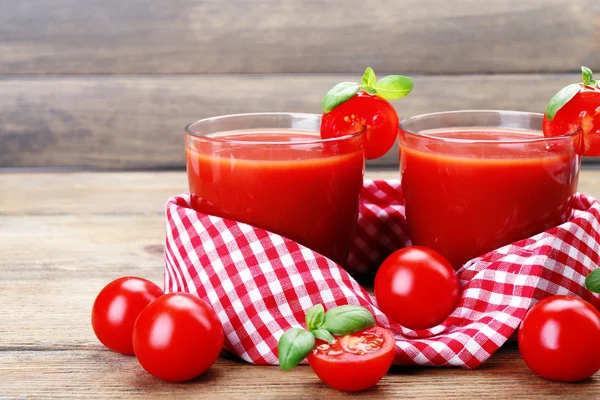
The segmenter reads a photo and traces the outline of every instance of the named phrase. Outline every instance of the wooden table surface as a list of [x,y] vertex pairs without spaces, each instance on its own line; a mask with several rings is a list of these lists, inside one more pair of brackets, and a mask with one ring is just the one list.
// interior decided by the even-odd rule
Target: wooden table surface
[[[163,382],[144,372],[133,357],[116,354],[103,347],[94,336],[90,322],[90,312],[95,296],[106,283],[122,275],[135,275],[148,278],[160,284],[163,276],[164,204],[168,196],[186,191],[185,172],[0,172],[0,398],[156,398],[175,397],[232,399],[237,398],[267,399],[274,398],[337,398],[358,396],[377,398],[520,398],[567,399],[596,398],[600,392],[600,375],[577,384],[563,384],[547,381],[532,374],[521,360],[515,344],[509,343],[480,368],[472,371],[455,368],[393,368],[375,388],[358,394],[345,394],[328,388],[305,366],[283,373],[278,367],[254,366],[225,355],[203,376],[188,383],[176,384]],[[600,198],[600,171],[583,171],[580,180],[580,190]],[[367,177],[397,177],[397,172],[370,172]]]

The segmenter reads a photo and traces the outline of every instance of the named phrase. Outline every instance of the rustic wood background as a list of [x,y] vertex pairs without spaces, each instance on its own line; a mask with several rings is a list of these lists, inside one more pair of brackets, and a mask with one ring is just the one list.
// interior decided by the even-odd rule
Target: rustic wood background
[[[512,109],[541,112],[550,96],[565,84],[579,79],[578,69],[581,64],[600,71],[600,1],[596,0],[400,0],[396,1],[256,0],[0,0],[0,167],[74,167],[111,169],[184,168],[183,126],[202,117],[228,113],[270,111],[319,112],[322,95],[334,83],[343,79],[358,79],[368,64],[380,74],[401,73],[415,77],[415,89],[409,98],[394,102],[401,117],[427,112],[458,109]],[[398,162],[393,152],[383,162]]]

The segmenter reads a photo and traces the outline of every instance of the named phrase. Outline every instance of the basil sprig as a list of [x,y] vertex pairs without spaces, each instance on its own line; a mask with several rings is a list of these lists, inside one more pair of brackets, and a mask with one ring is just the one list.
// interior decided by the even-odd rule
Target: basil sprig
[[309,310],[306,314],[306,325],[308,330],[311,331],[320,328],[323,324],[325,320],[325,313],[323,305],[318,304],[309,309]]
[[590,68],[583,66],[581,67],[582,75],[582,82],[568,85],[560,90],[552,97],[547,106],[545,112],[546,118],[551,121],[553,120],[557,112],[566,104],[585,86],[598,86],[598,82],[593,79],[593,74]]
[[312,350],[315,344],[315,338],[312,334],[301,328],[291,328],[284,333],[280,339],[278,345],[278,357],[281,369],[285,371],[289,370],[299,364]]
[[413,88],[413,82],[412,78],[400,75],[390,75],[377,80],[374,72],[371,67],[367,67],[364,73],[360,83],[352,82],[342,82],[337,84],[325,94],[322,103],[323,111],[326,113],[331,111],[336,107],[354,97],[361,89],[372,95],[376,95],[386,100],[395,100],[407,96]]
[[314,335],[315,338],[325,341],[329,343],[333,343],[335,340],[334,336],[328,331],[324,329],[317,329],[309,331]]
[[344,335],[354,333],[376,325],[373,315],[366,308],[355,305],[345,305],[332,308],[326,312],[321,304],[317,304],[306,312],[306,324],[308,331],[301,328],[292,328],[286,331],[281,337],[278,344],[278,357],[281,369],[288,370],[294,367],[310,354],[315,345],[315,338],[331,343],[335,341],[334,335]]
[[351,82],[342,82],[337,84],[331,89],[327,92],[323,99],[322,106],[324,112],[329,112],[339,105],[349,100],[357,94],[361,86],[357,83]]
[[373,315],[368,310],[363,307],[355,305],[345,305],[330,309],[325,315],[325,320],[321,328],[326,330],[335,335],[347,335],[374,326],[375,322]]

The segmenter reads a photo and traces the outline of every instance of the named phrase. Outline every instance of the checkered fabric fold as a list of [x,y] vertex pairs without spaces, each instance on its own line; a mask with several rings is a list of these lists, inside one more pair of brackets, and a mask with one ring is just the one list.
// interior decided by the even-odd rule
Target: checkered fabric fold
[[[200,213],[190,208],[189,195],[174,196],[166,205],[167,229],[165,252],[165,292],[185,291],[197,295],[212,305],[224,327],[226,348],[246,361],[258,364],[277,364],[276,350],[279,337],[290,327],[304,326],[305,312],[313,305],[323,303],[326,309],[342,304],[360,304],[374,313],[378,325],[391,329],[396,335],[395,363],[475,368],[485,361],[514,333],[528,309],[539,300],[552,294],[569,294],[582,297],[598,308],[600,300],[584,288],[584,277],[600,263],[600,203],[586,195],[576,194],[573,201],[574,210],[568,222],[538,235],[509,245],[470,261],[458,271],[463,294],[458,307],[444,323],[429,330],[411,331],[389,320],[377,307],[375,299],[342,268],[318,253],[276,234],[245,224]],[[366,181],[363,189],[358,225],[348,262],[348,271],[371,272],[390,252],[410,243],[405,231],[404,204],[398,181]]]

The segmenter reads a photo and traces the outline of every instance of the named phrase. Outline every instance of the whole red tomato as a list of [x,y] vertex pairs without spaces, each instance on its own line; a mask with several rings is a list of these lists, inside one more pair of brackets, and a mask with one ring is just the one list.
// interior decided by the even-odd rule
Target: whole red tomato
[[378,307],[390,318],[405,327],[416,330],[430,328],[444,321],[454,310],[458,303],[460,295],[460,287],[458,278],[450,262],[437,252],[428,248],[419,246],[414,246],[401,249],[393,253],[382,263],[375,277],[374,289]]
[[207,370],[217,359],[222,349],[224,340],[224,334],[222,326],[215,312],[206,302],[195,296],[185,293],[171,293],[163,296],[151,303],[139,316],[134,326],[133,339],[133,346],[138,360],[144,369],[154,376],[167,381],[185,381],[195,378]]
[[330,112],[323,114],[321,125],[321,138],[326,139],[356,133],[364,129],[365,157],[369,159],[379,158],[391,149],[398,135],[399,129],[399,119],[393,106],[383,98],[362,91],[349,100],[337,106]]
[[585,301],[576,297],[561,295],[549,297],[539,302],[529,310],[522,322],[518,335],[519,350],[527,366],[537,374],[548,379],[566,382],[574,382],[590,377],[600,369],[600,314],[595,308]]
[[311,367],[320,379],[333,388],[344,391],[358,391],[367,389],[375,385],[388,371],[393,361],[395,341],[393,333],[386,329],[379,327],[373,327],[355,333],[335,338],[335,342],[331,344],[319,340],[313,351],[308,355],[307,359]]
[[100,342],[111,350],[125,354],[134,354],[132,338],[134,323],[141,311],[151,302],[164,294],[161,288],[146,279],[128,276],[115,279],[100,291],[93,305],[91,319],[93,330]]

